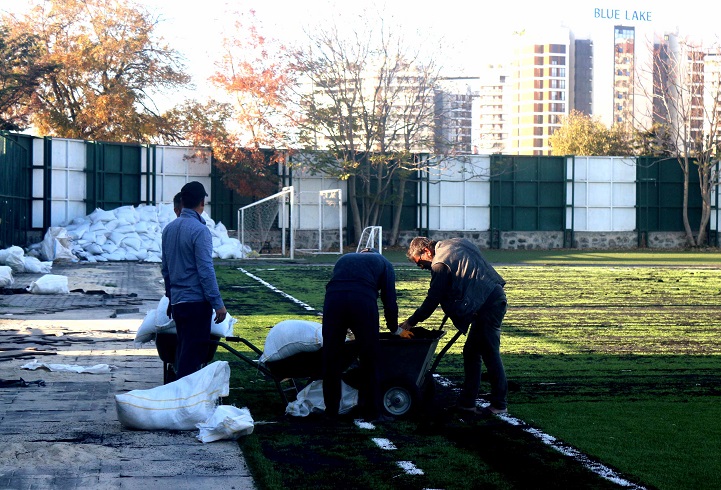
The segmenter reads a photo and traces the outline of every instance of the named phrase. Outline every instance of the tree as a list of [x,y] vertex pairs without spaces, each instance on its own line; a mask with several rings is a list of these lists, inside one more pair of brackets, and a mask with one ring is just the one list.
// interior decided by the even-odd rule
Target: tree
[[222,172],[225,185],[244,195],[260,198],[277,191],[277,182],[271,164],[285,160],[292,130],[286,104],[292,79],[286,49],[272,38],[262,34],[262,29],[252,10],[245,14],[235,13],[234,37],[224,39],[222,57],[216,61],[217,70],[209,81],[222,90],[224,101],[211,100],[203,104],[193,101],[172,113],[184,139],[194,145],[212,147],[215,166]]
[[30,114],[28,107],[32,97],[42,78],[59,69],[57,64],[41,62],[41,53],[37,37],[28,33],[19,33],[15,36],[11,36],[8,27],[0,24],[0,130],[17,131],[23,130],[28,126]]
[[153,95],[163,90],[177,90],[189,83],[189,77],[184,73],[179,54],[165,44],[153,33],[158,22],[145,9],[131,0],[122,2],[111,0],[39,0],[24,18],[5,18],[13,34],[30,33],[38,37],[42,50],[41,62],[62,67],[46,75],[35,91],[33,105],[33,122],[40,133],[62,137],[114,141],[153,142],[176,138],[173,128],[169,126],[153,101]]
[[[300,144],[318,152],[303,161],[304,165],[348,181],[348,197],[356,241],[366,226],[378,224],[384,206],[392,203],[400,204],[407,179],[426,164],[416,154],[430,151],[433,144],[433,95],[438,77],[438,68],[432,56],[424,55],[421,46],[411,49],[399,33],[403,31],[371,19],[363,27],[353,28],[351,23],[324,26],[307,32],[309,46],[296,50],[296,68],[301,84],[296,96]],[[393,245],[397,240],[401,206],[396,204],[391,239]]]
[[569,115],[562,118],[561,126],[550,136],[549,141],[553,155],[613,156],[622,156],[634,154],[633,145],[633,136],[622,126],[607,127],[597,119],[578,111],[572,110]]
[[[721,50],[704,52],[697,43],[671,35],[667,40],[655,43],[652,70],[653,77],[652,116],[655,126],[650,132],[655,138],[656,145],[666,148],[679,165],[683,174],[683,222],[688,246],[701,246],[707,242],[707,227],[711,216],[712,206],[711,200],[712,192],[718,184],[718,165],[721,154]],[[699,187],[702,203],[699,227],[695,234],[690,225],[688,211],[690,176],[691,171],[696,171],[699,177]]]

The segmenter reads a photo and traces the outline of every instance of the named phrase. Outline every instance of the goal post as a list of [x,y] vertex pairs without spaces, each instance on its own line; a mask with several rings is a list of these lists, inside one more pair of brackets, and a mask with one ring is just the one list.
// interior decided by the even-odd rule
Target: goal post
[[360,252],[363,248],[372,248],[378,251],[378,253],[382,254],[382,226],[367,226],[362,232],[360,239],[359,239],[356,252]]
[[[307,248],[298,248],[297,252],[315,254],[343,254],[343,209],[342,190],[338,188],[315,191],[301,192],[299,197],[298,222],[295,230],[306,238],[303,241]],[[316,207],[317,215],[313,217],[313,207]],[[311,199],[308,199],[300,196],[305,195]],[[310,223],[310,225],[303,226],[303,223]],[[311,239],[317,237],[317,242]],[[297,242],[301,241],[299,237]]]
[[[256,257],[285,255],[289,254],[290,259],[294,259],[295,239],[294,210],[294,193],[293,186],[288,186],[277,193],[242,207],[238,211],[238,239],[244,247],[249,248]],[[274,227],[280,231],[280,237],[274,231]]]

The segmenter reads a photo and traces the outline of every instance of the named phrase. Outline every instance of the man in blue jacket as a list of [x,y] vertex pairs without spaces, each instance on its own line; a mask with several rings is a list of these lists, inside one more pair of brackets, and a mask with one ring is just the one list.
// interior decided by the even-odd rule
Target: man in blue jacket
[[322,323],[323,343],[323,390],[326,416],[330,418],[337,416],[341,397],[341,377],[343,366],[343,348],[348,328],[353,332],[358,348],[361,384],[359,392],[359,405],[363,418],[376,421],[381,415],[379,376],[376,359],[379,351],[379,313],[377,300],[380,293],[387,328],[396,335],[404,332],[398,326],[398,308],[396,299],[395,274],[392,264],[384,257],[371,249],[365,249],[359,253],[344,254],[336,263],[330,280],[326,286]]
[[215,312],[215,322],[220,323],[225,319],[227,312],[219,292],[212,259],[212,237],[202,216],[207,194],[202,184],[193,180],[182,187],[181,194],[183,208],[179,216],[164,228],[162,234],[162,274],[164,279],[166,294],[170,301],[172,317],[175,321],[177,333],[176,366],[177,377],[180,378],[199,370],[207,357],[213,309]]
[[[418,266],[431,272],[431,283],[426,297],[421,306],[400,327],[408,329],[430,317],[439,304],[458,329],[468,336],[463,349],[464,367],[464,383],[456,405],[458,409],[480,415],[507,413],[507,381],[500,353],[501,325],[507,309],[507,302],[504,289],[505,281],[484,258],[476,245],[466,239],[456,238],[439,241],[432,241],[425,237],[415,237],[410,244],[406,256]],[[481,379],[482,362],[486,365],[491,385],[490,406],[479,410],[476,405]]]

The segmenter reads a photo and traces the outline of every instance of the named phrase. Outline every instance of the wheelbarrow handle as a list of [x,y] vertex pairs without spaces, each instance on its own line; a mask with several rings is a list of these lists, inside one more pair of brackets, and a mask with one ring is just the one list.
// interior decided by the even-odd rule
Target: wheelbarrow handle
[[[454,336],[451,339],[443,348],[436,357],[431,367],[428,372],[428,374],[433,374],[441,360],[446,353],[455,342],[463,333],[462,331],[458,330]],[[448,319],[447,313],[444,317],[440,326],[438,329],[440,332]]]

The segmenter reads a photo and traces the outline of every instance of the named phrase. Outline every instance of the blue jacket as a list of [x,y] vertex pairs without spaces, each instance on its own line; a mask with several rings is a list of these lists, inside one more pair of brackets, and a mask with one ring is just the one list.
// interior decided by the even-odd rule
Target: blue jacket
[[162,230],[162,273],[165,283],[166,294],[170,299],[171,304],[208,301],[215,310],[224,307],[218,287],[212,260],[212,236],[203,219],[195,210],[184,208],[179,217],[172,221]]
[[395,283],[395,273],[392,264],[384,257],[377,253],[351,253],[342,256],[335,264],[331,278],[326,287],[326,292],[345,292],[368,298],[376,302],[380,294],[384,309],[384,315],[388,329],[395,333],[398,328],[398,310]]

